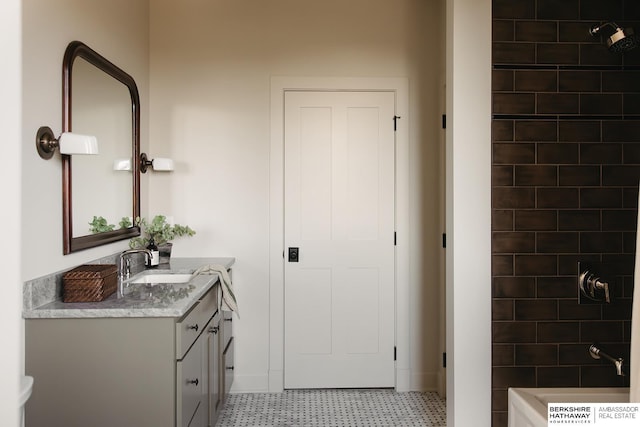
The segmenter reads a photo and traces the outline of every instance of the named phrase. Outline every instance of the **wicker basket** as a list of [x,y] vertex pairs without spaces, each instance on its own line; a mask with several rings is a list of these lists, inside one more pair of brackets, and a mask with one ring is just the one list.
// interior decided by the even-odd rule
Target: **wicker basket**
[[117,288],[117,266],[114,264],[87,264],[75,268],[65,273],[63,277],[63,302],[97,302],[102,301],[115,292]]

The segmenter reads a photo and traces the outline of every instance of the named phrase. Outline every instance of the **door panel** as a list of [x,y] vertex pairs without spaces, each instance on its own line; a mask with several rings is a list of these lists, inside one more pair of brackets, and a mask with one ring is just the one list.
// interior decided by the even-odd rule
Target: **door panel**
[[300,248],[297,262],[285,262],[285,388],[362,387],[390,387],[394,385],[394,240],[394,137],[393,124],[395,97],[392,92],[285,92],[285,246]]

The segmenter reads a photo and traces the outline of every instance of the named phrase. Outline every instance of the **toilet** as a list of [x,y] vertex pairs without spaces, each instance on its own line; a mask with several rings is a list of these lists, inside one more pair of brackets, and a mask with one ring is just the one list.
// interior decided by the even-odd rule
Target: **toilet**
[[30,376],[22,376],[20,383],[20,393],[19,400],[20,404],[19,408],[20,414],[20,426],[24,426],[24,406],[27,401],[31,395],[32,392],[34,379]]

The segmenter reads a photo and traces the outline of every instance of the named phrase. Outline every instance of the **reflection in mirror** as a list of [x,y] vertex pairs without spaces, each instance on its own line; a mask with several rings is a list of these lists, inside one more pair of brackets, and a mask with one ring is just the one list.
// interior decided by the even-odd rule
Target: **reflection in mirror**
[[80,57],[74,61],[72,105],[73,129],[75,133],[95,135],[100,143],[100,156],[73,156],[73,175],[72,179],[73,199],[72,212],[73,220],[73,236],[77,237],[91,234],[90,223],[94,217],[104,217],[109,225],[119,228],[121,218],[132,218],[132,179],[130,171],[113,171],[113,160],[120,158],[130,158],[132,154],[131,139],[132,120],[131,113],[131,101],[128,88]]
[[[140,235],[140,229],[129,224],[122,228],[120,223],[123,219],[131,221],[139,214],[139,162],[132,161],[131,171],[118,171],[113,169],[114,159],[139,159],[139,95],[134,81],[130,76],[87,46],[79,42],[73,42],[68,46],[63,63],[63,131],[72,131],[77,133],[95,135],[99,143],[101,153],[97,156],[63,156],[63,212],[64,254]],[[107,231],[95,232],[90,225],[95,216],[106,218]]]

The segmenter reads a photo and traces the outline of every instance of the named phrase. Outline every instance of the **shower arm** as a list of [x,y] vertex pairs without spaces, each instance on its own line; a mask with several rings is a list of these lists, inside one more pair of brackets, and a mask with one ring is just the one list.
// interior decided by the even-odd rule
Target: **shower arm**
[[602,24],[594,26],[589,29],[589,33],[593,36],[598,35],[603,28],[607,26],[611,27],[616,31],[621,28],[614,22],[607,22]]

